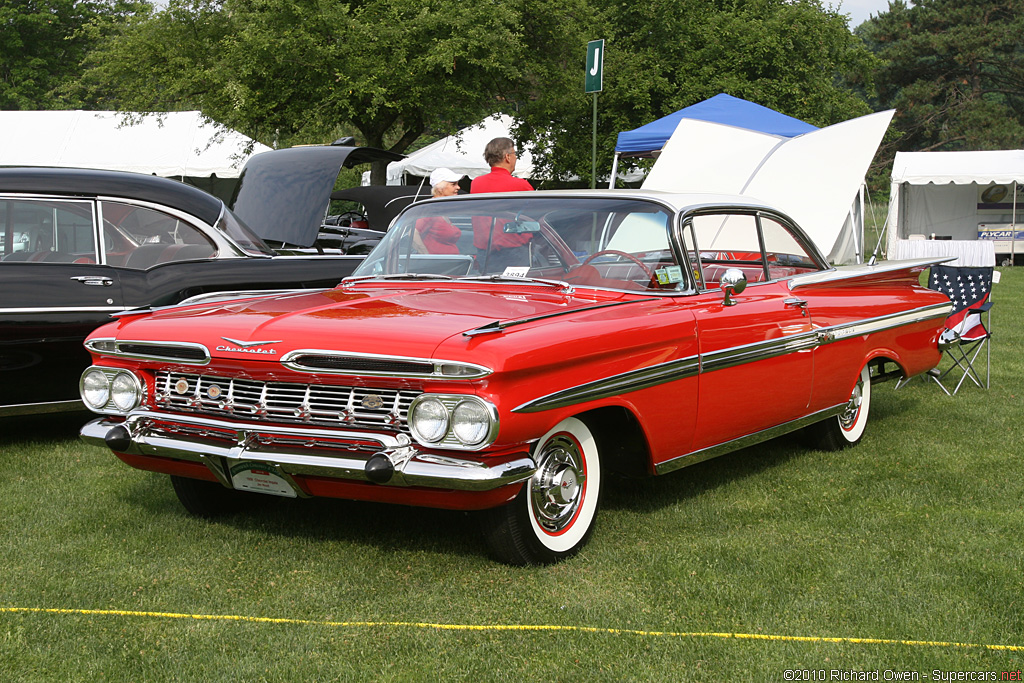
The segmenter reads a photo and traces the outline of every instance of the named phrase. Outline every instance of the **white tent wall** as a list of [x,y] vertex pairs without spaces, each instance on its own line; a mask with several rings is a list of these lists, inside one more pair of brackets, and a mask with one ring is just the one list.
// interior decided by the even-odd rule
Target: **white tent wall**
[[[957,241],[976,241],[983,235],[980,225],[990,229],[1001,229],[1004,236],[1019,234],[1020,210],[1013,207],[1024,200],[1021,186],[1024,181],[1024,150],[996,150],[992,151],[897,153],[893,166],[890,202],[886,223],[887,237],[887,253],[891,258],[900,248],[902,240],[937,237]],[[1009,253],[1024,254],[1024,239],[995,240],[995,250],[1001,261],[1009,261]]]
[[136,123],[124,124],[125,113],[111,111],[6,111],[0,112],[0,128],[6,133],[0,140],[0,166],[46,166],[130,171],[184,180],[221,196],[232,189],[243,165],[249,155],[271,149],[235,131],[224,129],[206,121],[199,111],[158,113],[145,115],[129,114]]
[[705,192],[737,194],[765,201],[791,216],[833,263],[850,263],[863,261],[863,204],[862,189],[866,172],[894,112],[886,111],[847,121],[791,138],[784,138],[716,123],[686,119],[681,121],[645,181],[643,188],[682,192]]

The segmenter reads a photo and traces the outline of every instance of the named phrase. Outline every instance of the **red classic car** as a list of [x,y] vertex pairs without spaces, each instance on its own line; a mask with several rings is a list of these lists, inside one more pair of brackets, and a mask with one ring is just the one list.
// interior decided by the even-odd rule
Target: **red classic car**
[[661,474],[802,428],[823,448],[838,449],[860,441],[867,420],[873,382],[923,373],[939,362],[937,342],[950,300],[919,285],[917,276],[930,260],[832,268],[799,228],[781,212],[741,197],[607,191],[474,195],[417,203],[407,209],[361,266],[337,288],[251,296],[210,295],[161,310],[129,312],[93,333],[86,343],[95,361],[80,380],[84,403],[103,416],[82,428],[86,442],[106,445],[133,467],[169,474],[181,504],[203,516],[234,509],[254,492],[279,496],[326,496],[483,512],[485,535],[495,557],[516,564],[552,562],[574,554],[589,540],[608,473]]

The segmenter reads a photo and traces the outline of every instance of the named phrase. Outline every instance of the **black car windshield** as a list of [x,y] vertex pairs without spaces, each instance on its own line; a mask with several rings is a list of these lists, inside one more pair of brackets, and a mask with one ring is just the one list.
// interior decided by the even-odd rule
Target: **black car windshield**
[[258,256],[273,256],[277,254],[269,247],[229,209],[225,207],[215,227],[227,235],[248,254]]
[[[671,212],[656,203],[636,199],[571,196],[488,196],[422,203],[407,209],[352,276],[366,279],[413,275],[421,279],[431,275],[499,282],[511,278],[568,282],[572,285],[627,290],[674,291],[688,288],[684,272],[670,247]],[[486,279],[479,276],[502,276]]]

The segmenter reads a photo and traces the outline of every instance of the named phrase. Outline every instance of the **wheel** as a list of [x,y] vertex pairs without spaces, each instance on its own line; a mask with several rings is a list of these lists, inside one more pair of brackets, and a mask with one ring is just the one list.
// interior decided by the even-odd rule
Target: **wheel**
[[601,465],[596,440],[584,422],[576,418],[568,418],[557,425],[540,439],[534,455],[538,470],[511,503],[485,512],[484,531],[490,550],[498,560],[515,565],[548,564],[573,556],[586,544],[592,532],[599,501],[602,479]]
[[581,265],[589,265],[592,261],[600,256],[609,254],[623,257],[631,261],[640,267],[645,273],[649,279],[654,279],[654,273],[637,257],[622,251],[609,249],[596,252],[585,259]]
[[862,370],[845,409],[838,415],[813,425],[808,429],[814,446],[820,449],[833,451],[848,447],[857,443],[864,433],[869,414],[871,395],[870,368],[866,365]]
[[173,489],[183,507],[191,514],[202,517],[210,518],[229,514],[243,510],[249,507],[254,503],[255,497],[264,494],[250,494],[226,488],[218,483],[170,475]]

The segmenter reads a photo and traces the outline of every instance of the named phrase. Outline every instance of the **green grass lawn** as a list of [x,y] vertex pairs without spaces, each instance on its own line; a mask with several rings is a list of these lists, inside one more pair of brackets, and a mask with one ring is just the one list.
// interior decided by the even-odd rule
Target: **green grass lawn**
[[790,669],[862,671],[912,671],[932,677],[934,671],[1018,671],[1024,663],[1024,490],[1022,394],[1024,390],[1024,269],[1005,269],[995,294],[992,389],[966,388],[951,399],[928,381],[877,385],[867,434],[857,447],[837,454],[808,450],[791,437],[648,480],[609,482],[593,541],[575,559],[552,567],[515,569],[488,560],[472,515],[341,501],[269,501],[266,508],[211,523],[186,516],[165,477],[130,469],[105,450],[80,444],[76,430],[87,414],[0,421],[0,681],[305,680],[723,680],[786,680]]

